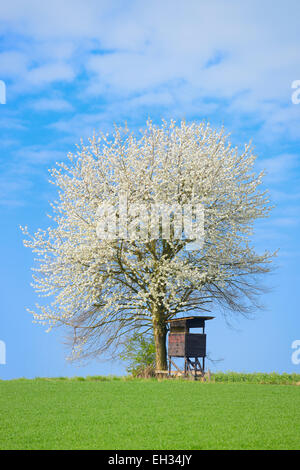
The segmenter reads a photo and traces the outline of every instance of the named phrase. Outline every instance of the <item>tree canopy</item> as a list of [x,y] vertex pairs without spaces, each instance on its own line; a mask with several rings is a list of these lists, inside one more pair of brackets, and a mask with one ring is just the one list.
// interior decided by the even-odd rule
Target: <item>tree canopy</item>
[[[30,247],[38,256],[34,277],[34,287],[39,294],[51,297],[50,302],[39,305],[32,312],[36,321],[52,326],[63,325],[70,330],[72,337],[73,356],[95,354],[117,347],[129,334],[153,332],[156,346],[156,361],[158,370],[166,368],[166,336],[168,320],[188,312],[211,311],[217,304],[227,311],[246,314],[256,303],[259,276],[269,271],[273,254],[267,251],[259,255],[250,242],[255,221],[269,215],[270,205],[266,192],[260,189],[263,173],[255,173],[253,167],[255,158],[250,143],[241,151],[232,145],[223,129],[214,131],[208,123],[164,122],[158,127],[149,121],[138,137],[126,129],[116,127],[111,135],[94,135],[87,143],[81,142],[76,154],[68,154],[68,162],[61,163],[51,170],[51,182],[58,187],[58,200],[53,203],[53,223],[49,228],[30,235],[26,227],[22,229],[26,235],[25,246]],[[186,207],[203,207],[204,220],[203,243],[195,247],[187,229],[174,229],[175,209]],[[145,221],[138,209],[143,207],[143,216],[150,214],[150,208],[162,206],[171,207],[169,236],[164,238],[162,228],[153,235],[151,216]],[[106,214],[98,209],[108,205],[114,209],[116,237],[99,237],[99,225],[104,229]],[[119,206],[120,194],[126,195],[128,225],[126,233],[119,233],[122,214]]]

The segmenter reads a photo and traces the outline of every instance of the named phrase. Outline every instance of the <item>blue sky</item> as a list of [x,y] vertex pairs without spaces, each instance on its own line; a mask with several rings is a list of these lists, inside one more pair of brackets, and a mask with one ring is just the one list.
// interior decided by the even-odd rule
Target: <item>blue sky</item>
[[264,281],[272,290],[261,299],[267,309],[255,315],[255,320],[233,319],[230,328],[219,314],[207,326],[209,351],[213,359],[223,359],[208,366],[213,370],[300,372],[300,366],[292,363],[292,342],[300,338],[299,209],[300,205],[299,172],[300,106],[292,103],[292,81],[300,79],[300,3],[296,0],[283,2],[247,0],[242,2],[232,1],[156,1],[54,0],[50,2],[9,0],[0,4],[0,79],[6,84],[6,104],[0,104],[1,153],[0,158],[1,261],[0,340],[5,341],[7,352],[6,365],[0,365],[0,378],[124,373],[124,365],[93,360],[85,365],[70,365],[65,360],[66,353],[61,332],[45,333],[43,327],[35,325],[25,309],[34,305],[37,299],[30,286],[31,279],[32,253],[23,247],[19,225],[28,225],[31,230],[48,227],[49,201],[55,196],[48,182],[48,169],[75,149],[75,144],[92,134],[94,130],[110,131],[114,123],[127,124],[136,131],[143,126],[148,116],[158,123],[162,119],[208,120],[215,127],[225,126],[234,144],[242,145],[252,139],[257,157],[257,169],[267,169],[266,183],[275,207],[271,217],[258,225],[255,237],[257,249],[280,249],[276,262],[277,270]]

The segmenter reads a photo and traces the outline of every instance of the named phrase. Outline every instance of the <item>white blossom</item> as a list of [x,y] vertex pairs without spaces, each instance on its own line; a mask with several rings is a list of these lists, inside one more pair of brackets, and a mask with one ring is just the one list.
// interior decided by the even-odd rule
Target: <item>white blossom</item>
[[[154,333],[165,335],[165,323],[173,317],[190,311],[199,312],[212,309],[215,304],[220,304],[231,310],[244,313],[250,306],[256,292],[255,276],[268,271],[272,256],[269,252],[258,254],[250,244],[254,220],[267,216],[270,208],[266,193],[260,189],[263,173],[255,174],[253,167],[255,158],[250,145],[246,145],[243,152],[232,146],[223,130],[215,131],[207,124],[163,122],[161,126],[154,126],[150,120],[138,138],[125,129],[116,128],[113,135],[94,135],[87,144],[81,143],[76,154],[68,154],[69,163],[60,163],[50,171],[51,181],[58,189],[58,200],[52,204],[54,224],[46,230],[39,230],[31,237],[26,226],[22,229],[26,237],[25,246],[30,247],[37,257],[37,266],[34,270],[33,287],[42,296],[51,297],[52,301],[36,307],[33,312],[34,320],[50,327],[61,325],[69,326],[73,332],[73,351],[74,355],[94,353],[118,344],[130,331],[154,329]],[[98,204],[108,203],[116,206],[121,192],[126,192],[128,204],[203,205],[205,210],[204,231],[204,245],[197,251],[184,250],[189,242],[186,237],[182,239],[122,240],[99,240],[96,233]]]

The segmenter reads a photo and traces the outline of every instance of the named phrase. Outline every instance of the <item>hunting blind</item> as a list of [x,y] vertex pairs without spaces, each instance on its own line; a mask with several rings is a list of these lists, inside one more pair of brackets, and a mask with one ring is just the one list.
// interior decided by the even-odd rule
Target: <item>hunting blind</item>
[[[205,372],[206,342],[205,325],[205,321],[215,318],[211,316],[192,316],[174,319],[169,321],[168,357],[169,361],[169,375],[171,375],[171,363],[183,376],[193,375],[196,380],[198,376],[203,377]],[[172,357],[177,357],[184,358],[184,370],[182,371],[178,368],[176,364],[172,361]],[[202,333],[190,333],[190,328],[202,328]]]

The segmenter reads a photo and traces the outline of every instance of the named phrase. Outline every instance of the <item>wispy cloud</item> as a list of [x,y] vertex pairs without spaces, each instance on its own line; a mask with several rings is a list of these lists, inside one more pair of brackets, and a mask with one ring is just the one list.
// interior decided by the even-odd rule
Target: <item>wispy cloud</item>
[[26,147],[17,151],[15,155],[19,163],[33,164],[50,163],[54,163],[57,161],[62,161],[66,156],[65,152],[45,148],[41,148],[33,146],[31,147]]
[[[105,99],[108,94],[138,109],[146,98],[146,106],[174,106],[175,99],[178,114],[194,113],[197,101],[199,113],[208,113],[208,109],[204,107],[204,98],[214,104],[217,111],[234,117],[246,115],[263,128],[262,138],[274,138],[288,130],[292,138],[299,138],[300,107],[291,104],[291,82],[298,78],[298,29],[299,5],[297,1],[292,0],[287,4],[278,4],[275,10],[273,2],[266,0],[263,4],[257,0],[246,1],[242,4],[218,0],[207,2],[154,1],[150,3],[134,1],[125,7],[123,2],[118,1],[113,4],[107,1],[68,1],[38,2],[33,0],[26,2],[14,0],[0,4],[0,15],[2,28],[24,39],[8,43],[8,50],[4,52],[0,61],[0,74],[13,82],[15,92],[31,94],[55,84],[74,83],[74,97],[87,99],[87,95]],[[183,95],[188,96],[188,100],[181,99]]]
[[[291,83],[299,78],[299,26],[300,6],[297,0],[277,4],[275,9],[272,1],[245,0],[242,4],[223,0],[181,2],[176,0],[142,2],[135,0],[125,5],[123,1],[71,0],[47,2],[13,0],[0,3],[0,26],[2,31],[0,61],[0,78],[7,82],[8,104],[0,118],[0,125],[12,133],[5,135],[6,141],[18,139],[17,131],[27,131],[23,147],[15,151],[15,156],[28,165],[37,166],[63,158],[67,142],[72,144],[98,130],[110,130],[114,122],[123,124],[125,120],[134,128],[139,127],[147,118],[210,119],[218,126],[224,123],[242,141],[253,137],[257,144],[272,146],[273,142],[283,142],[286,138],[297,143],[300,136],[300,107],[291,103]],[[258,165],[267,169],[267,180],[280,201],[296,202],[298,193],[295,180],[288,193],[279,186],[292,178],[299,164],[297,151],[278,146],[275,156],[259,161]],[[10,105],[10,113],[4,114]]]
[[287,179],[291,179],[294,175],[293,170],[299,168],[300,159],[299,155],[293,154],[280,154],[272,158],[258,159],[257,164],[259,169],[264,169],[266,172],[266,182],[271,183],[276,183],[286,181]]
[[35,110],[43,112],[46,111],[62,112],[67,111],[71,111],[73,110],[73,106],[67,101],[63,99],[55,98],[42,98],[35,101],[31,104],[31,107]]
[[20,118],[8,115],[6,116],[0,117],[0,129],[20,130],[25,130],[27,126],[25,122]]

